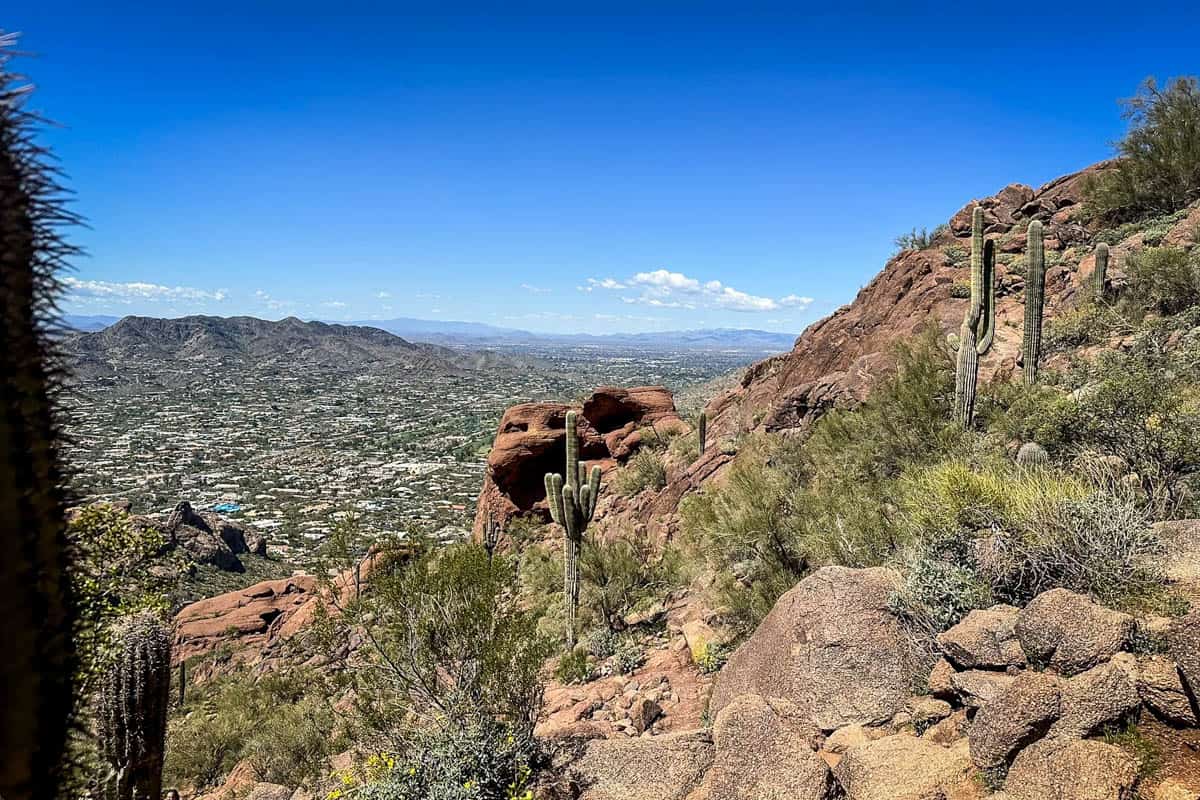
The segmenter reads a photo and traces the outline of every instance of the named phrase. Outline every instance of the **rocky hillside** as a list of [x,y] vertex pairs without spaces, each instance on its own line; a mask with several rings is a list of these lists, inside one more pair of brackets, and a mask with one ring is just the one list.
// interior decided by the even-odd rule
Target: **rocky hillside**
[[505,370],[516,366],[512,359],[489,353],[462,352],[434,345],[413,343],[377,328],[300,321],[293,316],[276,322],[249,317],[221,317],[197,316],[169,319],[129,316],[98,332],[68,334],[63,345],[74,360],[76,370],[89,376],[120,372],[123,363],[203,363],[241,371],[257,369],[291,369],[311,365],[327,369],[352,370],[373,364],[436,373],[452,373],[468,370]]

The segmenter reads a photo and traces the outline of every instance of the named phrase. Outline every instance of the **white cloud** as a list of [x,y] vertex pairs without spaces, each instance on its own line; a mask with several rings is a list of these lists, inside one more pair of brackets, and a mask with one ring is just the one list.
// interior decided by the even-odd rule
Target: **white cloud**
[[813,302],[812,298],[791,294],[779,299],[753,295],[726,285],[718,280],[701,281],[678,272],[659,269],[653,271],[636,273],[633,277],[625,281],[608,278],[601,279],[589,278],[586,286],[578,287],[583,291],[590,292],[595,289],[606,289],[619,292],[633,290],[634,294],[623,294],[620,298],[625,304],[637,304],[660,308],[697,309],[701,308],[720,309],[742,312],[770,312],[787,308],[803,310]]
[[552,290],[548,288],[539,287],[525,283],[520,284],[520,288],[534,294],[543,294],[550,293]]
[[326,301],[321,304],[325,307],[341,309],[347,307],[347,303],[340,301]]
[[155,303],[174,303],[185,301],[205,303],[210,302],[221,302],[227,299],[228,291],[224,289],[207,290],[191,287],[177,286],[173,287],[145,282],[116,282],[84,280],[69,276],[63,279],[63,283],[72,299],[127,304],[137,301]]
[[273,311],[278,311],[287,308],[293,307],[295,303],[291,301],[280,300],[273,297],[268,293],[261,289],[257,289],[254,294],[255,299],[262,305]]
[[391,298],[391,293],[387,291],[379,291],[376,295],[377,298],[382,300]]

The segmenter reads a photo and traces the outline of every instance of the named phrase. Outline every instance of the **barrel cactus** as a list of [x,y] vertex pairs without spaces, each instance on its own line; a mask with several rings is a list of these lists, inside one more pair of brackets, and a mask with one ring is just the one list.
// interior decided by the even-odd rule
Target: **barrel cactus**
[[1109,247],[1107,243],[1102,242],[1097,245],[1095,256],[1095,266],[1093,276],[1094,281],[1093,286],[1096,298],[1101,300],[1105,295],[1106,276],[1109,259]]
[[1035,442],[1027,442],[1022,444],[1017,453],[1016,459],[1018,464],[1028,467],[1042,465],[1048,462],[1049,458],[1047,451],[1040,445]]
[[27,93],[9,68],[14,38],[0,33],[0,342],[0,541],[0,636],[7,650],[0,662],[0,795],[7,800],[34,800],[61,796],[64,777],[63,756],[76,705],[77,660],[72,646],[78,611],[72,584],[70,550],[64,520],[65,502],[54,401],[59,372],[50,332],[58,286],[54,276],[74,251],[60,237],[62,226],[75,220],[64,207],[56,172],[47,166],[47,153],[34,139],[40,121],[24,108]]
[[576,641],[576,620],[579,602],[580,584],[579,553],[582,546],[584,533],[594,514],[600,490],[601,469],[594,465],[589,472],[579,460],[579,443],[576,412],[571,411],[566,414],[566,453],[565,476],[547,472],[545,479],[546,493],[553,521],[561,526],[564,532],[564,595],[567,609],[566,636],[568,648],[573,648]]
[[169,630],[155,614],[146,611],[123,620],[118,628],[115,661],[102,678],[98,696],[97,725],[100,751],[108,770],[102,782],[104,800],[156,800],[161,797],[163,764],[171,675],[171,636]]
[[990,350],[995,332],[995,264],[994,241],[984,239],[983,209],[977,205],[973,210],[971,264],[971,293],[970,300],[958,337],[949,336],[949,344],[957,354],[954,414],[957,421],[965,427],[970,426],[973,419],[978,377],[978,359]]
[[1026,385],[1034,384],[1037,378],[1041,349],[1044,303],[1045,271],[1045,263],[1043,241],[1043,227],[1040,221],[1034,220],[1029,225],[1027,235],[1027,274],[1025,286],[1025,306],[1023,348],[1022,352],[1024,379]]

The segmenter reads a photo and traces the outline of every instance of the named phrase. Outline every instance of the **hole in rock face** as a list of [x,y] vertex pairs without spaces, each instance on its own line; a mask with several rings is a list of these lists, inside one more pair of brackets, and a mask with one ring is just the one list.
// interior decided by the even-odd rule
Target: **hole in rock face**
[[501,432],[504,433],[527,432],[529,428],[528,422],[507,422]]
[[639,418],[641,409],[637,404],[623,401],[610,395],[594,395],[584,404],[583,415],[594,428],[603,435],[618,429]]
[[514,469],[498,472],[492,476],[497,486],[521,511],[526,511],[545,498],[545,474],[552,472],[561,474],[564,468],[565,456],[565,438],[561,437],[548,447],[523,459]]

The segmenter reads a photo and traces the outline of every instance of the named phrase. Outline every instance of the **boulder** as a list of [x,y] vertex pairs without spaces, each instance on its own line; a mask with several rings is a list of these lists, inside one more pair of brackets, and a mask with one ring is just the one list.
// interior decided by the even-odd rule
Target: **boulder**
[[1136,673],[1137,691],[1142,701],[1154,714],[1171,724],[1188,727],[1197,727],[1197,716],[1188,695],[1183,686],[1179,671],[1174,661],[1167,656],[1155,655],[1138,658]]
[[261,782],[254,785],[246,797],[246,800],[290,800],[293,794],[293,790],[285,786],[278,784]]
[[900,580],[894,571],[882,568],[860,569],[827,566],[813,573],[783,595],[750,638],[733,654],[718,676],[711,699],[711,710],[717,714],[737,696],[752,694],[789,700],[817,727],[826,732],[854,723],[878,723],[890,719],[908,701],[910,688],[924,669],[909,635],[889,609],[889,598]]
[[742,696],[727,704],[714,722],[713,733],[716,753],[713,764],[706,774],[701,784],[687,800],[757,800],[761,798],[787,798],[791,800],[826,800],[831,787],[831,775],[827,766],[816,754],[810,744],[816,733],[808,723],[795,715],[796,709],[786,702],[773,704],[757,696]]
[[1030,662],[1051,667],[1065,675],[1077,674],[1107,661],[1125,646],[1134,630],[1134,620],[1130,615],[1108,609],[1095,603],[1088,598],[1065,589],[1053,589],[1039,595],[1018,613],[1015,631]]
[[663,715],[663,710],[659,703],[647,698],[643,698],[630,707],[630,718],[636,731],[640,734],[645,732]]
[[952,679],[956,672],[954,666],[944,658],[940,658],[934,665],[930,672],[928,680],[928,689],[933,696],[944,698],[955,698],[956,693],[952,685]]
[[567,794],[582,800],[682,800],[692,792],[713,762],[713,745],[710,737],[702,733],[684,733],[632,739],[600,739],[586,742],[578,753],[561,752],[558,767],[563,773],[565,782],[575,788]]
[[1082,738],[1098,732],[1107,725],[1119,723],[1137,711],[1141,704],[1133,674],[1135,667],[1133,656],[1124,653],[1125,659],[1118,658],[1080,674],[1067,681],[1062,692],[1062,716],[1051,728],[1050,735]]
[[1195,697],[1200,696],[1200,609],[1173,620],[1167,631],[1167,638],[1171,655],[1177,665],[1186,689]]
[[919,734],[952,714],[953,709],[949,703],[943,700],[931,697],[921,697],[915,699],[910,703],[908,708],[914,728]]
[[1025,666],[1026,658],[1014,630],[1019,609],[1009,606],[999,605],[986,610],[973,610],[960,622],[938,636],[937,640],[947,658],[960,669],[1004,669],[1010,666]]
[[953,674],[950,680],[951,686],[961,703],[969,708],[981,708],[1013,683],[1015,677],[1007,674],[980,670],[970,670]]
[[1092,740],[1044,739],[1022,750],[1009,770],[1005,784],[1005,792],[1015,800],[1127,800],[1137,781],[1137,762],[1119,747]]
[[897,734],[848,749],[832,772],[847,800],[931,800],[944,797],[970,783],[970,759],[963,744],[948,748],[905,734]]
[[981,769],[992,769],[1003,766],[1022,748],[1042,737],[1062,713],[1061,692],[1061,681],[1053,676],[1035,672],[1025,672],[1015,678],[1012,683],[983,705],[971,724],[969,729],[970,751],[972,762]]
[[272,631],[280,626],[287,617],[295,613],[309,600],[316,596],[317,580],[309,575],[262,582],[243,589],[208,598],[186,606],[177,613],[175,620],[175,640],[171,658],[176,662],[211,652],[226,644],[236,651],[252,647],[261,648],[267,641]]
[[1200,797],[1200,792],[1187,787],[1173,779],[1166,779],[1159,784],[1153,796],[1153,800],[1198,800]]
[[850,725],[839,729],[830,734],[823,744],[822,749],[832,754],[842,754],[852,747],[870,742],[877,737],[871,735],[871,730],[861,725]]

